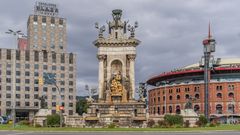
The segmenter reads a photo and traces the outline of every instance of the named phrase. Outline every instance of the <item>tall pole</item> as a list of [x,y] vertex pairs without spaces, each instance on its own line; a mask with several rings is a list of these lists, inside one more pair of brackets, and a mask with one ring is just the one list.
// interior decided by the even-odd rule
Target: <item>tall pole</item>
[[209,103],[209,99],[208,101],[209,95],[209,75],[210,77],[208,70],[209,72],[209,59],[210,53],[206,52],[204,52],[204,114],[206,118],[209,118],[208,114],[209,110],[208,111]]
[[[59,97],[59,107],[62,105],[61,98],[61,93],[59,88],[56,83],[55,85],[58,91]],[[62,115],[62,110],[59,108],[60,124],[60,127],[62,127],[63,120]]]
[[[15,84],[16,78],[16,53],[15,56],[13,52],[12,54],[14,55],[11,55],[12,59],[11,57],[12,61],[12,81],[11,86],[12,86],[11,90],[12,88],[12,93],[11,97],[12,107],[11,111],[12,115],[12,125],[13,123],[12,127],[15,128],[16,118],[16,107],[15,102],[16,98],[15,100],[16,92],[16,82]],[[14,45],[18,44],[17,43],[18,37],[19,35],[23,35],[20,30],[16,31],[14,31],[10,29],[9,28],[7,32],[4,33],[9,34],[10,34],[14,36],[15,40],[14,38]]]
[[168,113],[167,112],[167,107],[166,98],[167,100],[166,93],[166,80],[164,83],[164,92],[165,96],[164,105],[165,106],[164,109],[164,114]]

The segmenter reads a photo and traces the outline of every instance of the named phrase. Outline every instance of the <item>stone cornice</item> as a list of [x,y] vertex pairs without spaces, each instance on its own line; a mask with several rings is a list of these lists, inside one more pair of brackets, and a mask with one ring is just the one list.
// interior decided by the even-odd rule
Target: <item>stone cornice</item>
[[108,39],[100,38],[96,40],[92,43],[96,46],[99,47],[113,46],[117,47],[116,46],[122,47],[123,46],[133,46],[135,47],[140,44],[141,41],[138,40],[134,38],[126,39],[117,39],[119,40],[112,39]]

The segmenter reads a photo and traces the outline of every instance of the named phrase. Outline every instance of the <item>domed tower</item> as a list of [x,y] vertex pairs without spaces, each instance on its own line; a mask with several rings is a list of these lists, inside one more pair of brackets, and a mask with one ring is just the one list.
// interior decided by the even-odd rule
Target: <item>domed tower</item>
[[107,22],[107,32],[105,35],[106,28],[104,25],[99,27],[98,23],[95,23],[95,27],[99,30],[98,38],[92,43],[98,48],[97,57],[99,61],[99,78],[98,80],[99,84],[98,89],[99,97],[98,101],[90,100],[90,105],[87,112],[85,120],[87,124],[91,124],[92,127],[95,124],[101,123],[101,125],[106,125],[112,123],[121,126],[132,126],[134,125],[141,126],[146,119],[146,106],[145,101],[140,100],[136,100],[134,96],[135,92],[135,75],[134,70],[135,66],[136,50],[137,45],[141,42],[135,38],[135,30],[138,26],[137,21],[133,26],[129,24],[128,25],[128,21],[121,21],[122,14],[122,10],[118,9],[112,10],[112,14],[113,20]]

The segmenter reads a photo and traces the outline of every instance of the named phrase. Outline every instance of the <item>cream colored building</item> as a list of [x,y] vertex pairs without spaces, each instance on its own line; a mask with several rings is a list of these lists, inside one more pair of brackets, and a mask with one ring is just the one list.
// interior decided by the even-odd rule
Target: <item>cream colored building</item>
[[[76,110],[76,54],[70,53],[67,52],[66,25],[66,19],[58,17],[58,14],[54,14],[49,11],[43,11],[40,9],[52,8],[58,12],[57,6],[53,4],[37,2],[35,6],[35,10],[34,14],[29,16],[27,26],[28,30],[28,49],[21,51],[17,49],[0,49],[0,115],[11,115],[12,102],[12,98],[15,98],[16,112],[17,119],[30,119],[31,120],[40,107],[39,97],[43,95],[47,95],[47,105],[55,114],[56,110],[56,106],[60,102],[58,92],[56,86],[52,85],[39,85],[38,78],[43,76],[43,73],[55,73],[56,75],[57,85],[61,93],[61,100],[64,105],[64,113],[67,115],[73,115]],[[13,95],[13,91],[15,91],[15,97]]]

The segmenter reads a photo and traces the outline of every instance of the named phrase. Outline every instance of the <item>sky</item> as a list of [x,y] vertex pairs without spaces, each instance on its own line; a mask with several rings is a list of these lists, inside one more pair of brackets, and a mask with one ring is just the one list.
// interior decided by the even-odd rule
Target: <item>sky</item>
[[[140,40],[141,44],[137,48],[137,53],[135,69],[136,84],[147,81],[148,79],[161,73],[169,71],[189,65],[198,62],[203,54],[203,49],[202,40],[206,38],[208,33],[208,26],[210,21],[211,27],[211,32],[217,43],[216,47],[215,58],[236,58],[240,57],[239,48],[240,50],[240,13],[240,0],[150,0],[40,0],[44,2],[56,3],[59,7],[59,16],[67,19],[67,40],[68,52],[73,52],[77,54],[77,91],[78,95],[87,95],[83,87],[87,84],[91,87],[97,87],[98,83],[98,61],[96,57],[97,49],[92,42],[97,38],[98,32],[94,27],[94,23],[97,22],[101,25],[106,25],[106,21],[112,20],[111,13],[113,9],[123,9],[123,20],[128,20],[131,25],[137,20],[140,26],[135,30],[136,38]],[[28,16],[33,13],[34,5],[37,0],[0,0],[0,48],[17,48],[13,43],[13,38],[5,33],[9,28],[16,30],[22,30],[26,35],[26,30]]]

